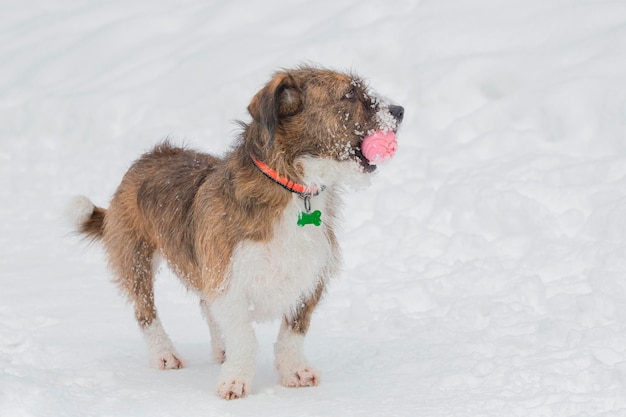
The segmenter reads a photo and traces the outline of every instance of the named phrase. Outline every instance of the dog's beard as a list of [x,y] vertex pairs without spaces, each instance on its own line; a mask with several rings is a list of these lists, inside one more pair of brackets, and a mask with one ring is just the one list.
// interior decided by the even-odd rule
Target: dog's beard
[[[366,174],[371,173],[376,170],[376,165],[371,163],[363,154],[360,147],[364,137],[361,137],[357,146],[353,143],[355,139],[336,140],[326,147],[325,156],[321,157],[333,158],[338,161],[343,162],[347,162],[352,161],[357,163],[361,168],[361,172]],[[355,135],[363,135],[363,132],[355,132]]]
[[345,170],[344,181],[345,186],[352,190],[357,191],[367,188],[371,185],[371,178],[375,173],[371,171],[366,171],[360,162],[355,160],[345,161],[345,168],[341,168]]
[[352,190],[360,190],[368,187],[371,183],[371,173],[366,172],[360,162],[352,158],[348,158],[344,160],[337,160],[329,158],[301,157],[297,162],[302,164],[304,171],[304,180],[307,185],[327,186],[336,186],[348,188]]

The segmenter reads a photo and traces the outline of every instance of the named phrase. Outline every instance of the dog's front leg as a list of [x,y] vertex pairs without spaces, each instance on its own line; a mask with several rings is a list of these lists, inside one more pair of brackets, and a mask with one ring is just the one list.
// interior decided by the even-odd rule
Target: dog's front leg
[[215,323],[220,330],[226,354],[224,363],[222,365],[217,388],[217,392],[222,398],[230,400],[246,396],[250,391],[251,383],[254,376],[257,346],[257,342],[249,315],[248,305],[245,300],[230,296],[224,296],[213,302],[210,307],[210,311]]
[[294,317],[287,316],[283,319],[275,347],[276,366],[281,378],[281,385],[288,387],[301,387],[316,386],[319,381],[318,373],[314,368],[310,366],[303,352],[303,346],[304,338],[308,329],[313,311],[320,299],[323,292],[323,285],[320,283],[315,293],[308,298],[303,300],[297,308]]

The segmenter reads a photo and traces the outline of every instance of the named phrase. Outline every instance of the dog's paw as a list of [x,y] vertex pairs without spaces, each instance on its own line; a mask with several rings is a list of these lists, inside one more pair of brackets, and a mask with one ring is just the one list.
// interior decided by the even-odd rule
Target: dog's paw
[[281,384],[286,387],[308,387],[317,386],[319,382],[319,377],[318,372],[309,366],[304,366],[299,368],[287,370],[281,372]]
[[184,367],[184,362],[175,353],[169,352],[165,352],[159,354],[152,358],[152,363],[155,368],[163,370],[176,369],[180,369]]
[[246,381],[238,379],[233,379],[220,383],[217,388],[217,392],[220,397],[224,399],[229,400],[237,399],[245,397],[248,393],[249,388],[248,387],[249,385]]

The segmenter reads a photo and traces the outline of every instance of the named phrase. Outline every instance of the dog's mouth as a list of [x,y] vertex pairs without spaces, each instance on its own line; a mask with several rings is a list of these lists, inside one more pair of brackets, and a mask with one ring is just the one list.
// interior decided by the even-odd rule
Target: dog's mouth
[[377,167],[376,164],[371,163],[363,154],[363,153],[360,147],[355,149],[354,154],[355,157],[358,163],[361,167],[362,168],[364,173],[371,173],[375,171]]
[[384,163],[391,159],[395,154],[397,146],[396,134],[394,130],[381,130],[370,132],[362,139],[358,149],[355,150],[355,156],[358,160],[365,173],[370,173],[376,170],[377,165]]
[[[353,157],[362,169],[363,173],[370,173],[374,172],[379,164],[383,164],[393,158],[396,152],[398,146],[396,136],[399,125],[403,121],[404,109],[402,106],[391,105],[381,107],[376,113],[376,122],[377,130],[369,130],[360,140],[358,146],[354,147],[351,152]],[[356,131],[354,132],[360,136],[362,133]]]

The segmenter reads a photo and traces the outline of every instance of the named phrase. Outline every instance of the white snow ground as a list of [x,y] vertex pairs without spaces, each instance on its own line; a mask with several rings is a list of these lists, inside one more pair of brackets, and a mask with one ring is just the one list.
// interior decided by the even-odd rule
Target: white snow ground
[[[1,3],[0,9],[0,416],[489,416],[625,416],[626,410],[626,2],[596,0],[456,0],[176,1],[30,1]],[[296,390],[279,387],[271,360],[276,323],[258,326],[259,365],[252,396],[228,403],[214,394],[219,366],[210,361],[210,338],[195,301],[166,270],[159,276],[157,296],[163,321],[188,366],[184,370],[163,372],[149,368],[147,354],[130,309],[116,293],[99,246],[85,247],[59,218],[70,196],[83,193],[105,206],[130,162],[165,136],[210,152],[224,152],[236,134],[235,119],[247,119],[246,104],[274,70],[308,61],[363,74],[377,90],[407,108],[397,157],[380,171],[369,190],[346,195],[345,226],[341,235],[346,267],[316,314],[305,346],[311,361],[323,372],[320,387]]]

